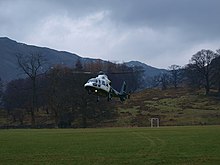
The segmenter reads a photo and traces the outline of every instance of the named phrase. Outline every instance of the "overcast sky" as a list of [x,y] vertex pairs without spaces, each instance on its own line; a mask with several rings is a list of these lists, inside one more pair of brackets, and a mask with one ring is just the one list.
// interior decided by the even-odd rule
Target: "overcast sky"
[[61,50],[72,52],[84,57],[99,58],[112,61],[121,62],[126,62],[132,60],[138,60],[155,67],[166,68],[174,63],[182,66],[188,63],[192,55],[202,49],[210,49],[214,51],[220,48],[220,0],[0,0],[0,37],[8,37],[19,42]]

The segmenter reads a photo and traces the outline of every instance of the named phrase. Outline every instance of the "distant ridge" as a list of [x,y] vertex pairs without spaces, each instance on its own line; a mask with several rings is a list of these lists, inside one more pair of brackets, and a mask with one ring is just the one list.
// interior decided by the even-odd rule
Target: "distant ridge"
[[38,47],[36,46],[19,43],[6,37],[0,37],[0,60],[1,58],[0,67],[0,76],[3,80],[8,81],[9,81],[16,78],[22,77],[22,73],[18,68],[16,55],[20,53],[21,54],[29,54],[35,52],[39,52],[47,61],[48,65],[58,64],[62,64],[68,66],[74,66],[77,59],[81,58],[81,57],[75,54],[63,51],[59,51],[44,47]]
[[[18,66],[17,61],[16,55],[19,54],[25,54],[27,55],[31,53],[35,53],[36,52],[41,54],[47,61],[47,65],[49,66],[57,64],[60,64],[71,67],[74,67],[78,59],[80,59],[82,63],[85,63],[97,60],[98,59],[87,58],[83,58],[76,54],[67,52],[65,51],[59,51],[52,49],[44,47],[40,47],[32,45],[29,45],[12,40],[6,37],[0,37],[0,76],[2,80],[7,82],[18,78],[24,77],[24,76]],[[145,78],[153,77],[154,76],[160,74],[160,73],[166,71],[163,69],[159,69],[145,64],[138,61],[131,61],[124,64],[128,65],[126,66],[133,67],[141,67],[145,70],[144,74]]]
[[152,77],[164,72],[167,72],[167,70],[163,69],[159,69],[148,65],[144,63],[137,61],[129,61],[131,62],[127,62],[126,65],[130,67],[140,67],[144,69],[145,71],[145,75],[151,77]]

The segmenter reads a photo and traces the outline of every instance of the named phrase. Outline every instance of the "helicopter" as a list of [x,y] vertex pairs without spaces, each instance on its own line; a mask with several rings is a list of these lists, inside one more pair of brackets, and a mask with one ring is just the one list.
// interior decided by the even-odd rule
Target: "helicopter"
[[129,98],[130,96],[130,94],[126,93],[126,85],[125,80],[123,83],[120,92],[116,90],[111,86],[111,82],[108,78],[106,74],[104,74],[101,70],[96,78],[91,78],[84,84],[84,88],[88,91],[88,94],[95,94],[97,97],[97,102],[99,102],[101,96],[107,97],[108,102],[109,101],[113,98],[111,97],[118,97],[120,100],[122,102]]

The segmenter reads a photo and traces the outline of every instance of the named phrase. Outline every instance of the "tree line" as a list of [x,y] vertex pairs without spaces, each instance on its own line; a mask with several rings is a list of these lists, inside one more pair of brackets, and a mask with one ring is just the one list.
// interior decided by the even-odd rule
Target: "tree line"
[[[39,127],[94,127],[102,125],[105,122],[114,120],[117,116],[116,105],[117,100],[114,99],[108,103],[106,99],[102,99],[98,104],[95,97],[88,95],[83,86],[89,78],[96,77],[98,72],[101,70],[106,72],[112,82],[112,86],[118,90],[119,90],[123,81],[126,81],[128,87],[128,91],[135,91],[141,86],[142,76],[141,68],[132,68],[128,67],[124,64],[117,64],[110,62],[104,62],[101,60],[97,60],[87,63],[82,63],[79,58],[72,69],[62,65],[57,65],[50,67],[46,67],[46,60],[38,53],[32,53],[27,56],[21,54],[17,55],[17,59],[19,67],[24,74],[26,74],[27,78],[13,80],[7,84],[5,90],[3,90],[3,85],[0,78],[0,106],[6,111],[9,121],[8,125],[12,125],[16,122],[18,126]],[[160,87],[164,90],[170,87],[176,88],[181,87],[189,87],[195,89],[205,89],[205,94],[209,95],[211,90],[214,90],[220,97],[220,49],[216,51],[202,49],[192,56],[189,63],[182,67],[178,65],[171,65],[166,72],[154,77],[152,80],[152,87]]]
[[193,89],[205,89],[205,94],[208,95],[210,94],[210,90],[213,89],[219,96],[220,94],[220,49],[216,50],[216,53],[215,51],[202,49],[192,56],[189,63],[182,67],[178,65],[173,65],[169,66],[168,71],[169,72],[162,73],[162,74],[155,77],[154,78],[152,82],[152,86],[157,87],[161,87],[162,89],[166,89],[170,87],[174,87],[175,88],[182,86],[189,87]]
[[8,116],[13,123],[17,123],[17,125],[22,126],[37,127],[93,127],[98,126],[101,122],[105,122],[109,120],[113,120],[117,115],[117,111],[115,109],[115,100],[108,102],[104,97],[98,104],[95,96],[88,95],[86,90],[84,89],[84,85],[90,77],[96,77],[100,70],[106,71],[112,82],[113,87],[117,89],[121,87],[123,81],[126,81],[129,90],[135,90],[138,86],[138,73],[134,72],[134,68],[130,68],[123,64],[117,64],[110,62],[104,62],[100,60],[97,60],[83,64],[78,58],[75,67],[71,68],[61,65],[57,65],[44,69],[46,65],[45,59],[38,53],[32,53],[28,56],[19,54],[17,57],[18,64],[21,70],[28,78],[13,80],[7,84],[5,91],[0,93],[2,96],[2,101]]

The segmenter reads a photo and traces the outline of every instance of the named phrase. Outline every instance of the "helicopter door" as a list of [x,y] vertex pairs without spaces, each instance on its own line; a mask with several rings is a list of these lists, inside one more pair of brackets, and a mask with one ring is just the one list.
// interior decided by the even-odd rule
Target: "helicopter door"
[[110,87],[109,86],[105,81],[102,81],[102,89],[106,91],[107,92],[109,92]]
[[98,81],[98,87],[102,86],[101,85],[101,81],[99,79]]

